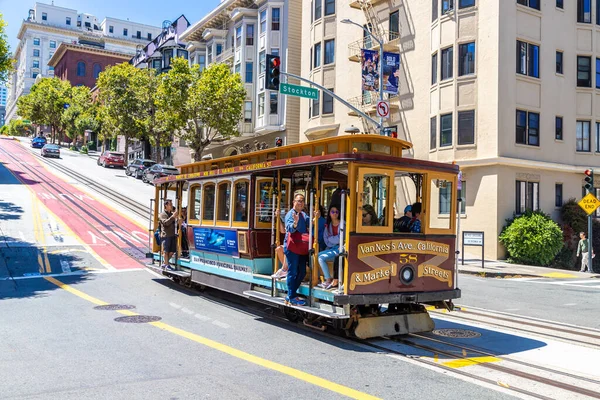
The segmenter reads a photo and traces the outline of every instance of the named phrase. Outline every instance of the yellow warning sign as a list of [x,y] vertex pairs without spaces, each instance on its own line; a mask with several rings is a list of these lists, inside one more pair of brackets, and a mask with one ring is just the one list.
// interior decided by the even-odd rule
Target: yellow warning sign
[[591,193],[589,193],[581,199],[578,203],[581,208],[589,215],[591,215],[600,205],[600,200],[599,200]]

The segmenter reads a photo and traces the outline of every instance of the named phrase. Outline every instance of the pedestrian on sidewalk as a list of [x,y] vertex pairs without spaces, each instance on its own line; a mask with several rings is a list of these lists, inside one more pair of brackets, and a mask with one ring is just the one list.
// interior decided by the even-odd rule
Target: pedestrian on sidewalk
[[[589,271],[591,274],[593,271],[592,265],[588,265],[589,257],[590,246],[589,241],[585,232],[579,232],[580,240],[577,247],[577,257],[582,256],[581,263],[581,267],[580,272],[584,272]],[[592,259],[595,255],[592,248]]]

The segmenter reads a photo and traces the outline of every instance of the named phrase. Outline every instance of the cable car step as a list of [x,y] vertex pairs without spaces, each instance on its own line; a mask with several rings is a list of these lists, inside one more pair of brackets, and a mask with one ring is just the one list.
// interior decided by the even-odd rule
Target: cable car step
[[269,294],[257,291],[251,290],[249,291],[244,291],[243,294],[249,298],[267,305],[276,305],[282,307],[287,307],[295,309],[301,311],[332,319],[346,319],[350,317],[346,315],[343,315],[313,307],[306,306],[302,306],[286,305],[284,297],[273,297]]
[[180,270],[165,270],[156,265],[152,264],[146,264],[146,267],[160,274],[162,274],[168,276],[178,276],[178,277],[186,279],[191,277],[191,272]]

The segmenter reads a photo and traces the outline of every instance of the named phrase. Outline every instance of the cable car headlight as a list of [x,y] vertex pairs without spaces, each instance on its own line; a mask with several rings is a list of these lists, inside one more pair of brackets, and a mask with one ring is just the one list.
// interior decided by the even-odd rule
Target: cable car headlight
[[414,270],[412,266],[407,265],[401,270],[400,277],[401,282],[405,284],[410,284],[414,279],[415,275]]

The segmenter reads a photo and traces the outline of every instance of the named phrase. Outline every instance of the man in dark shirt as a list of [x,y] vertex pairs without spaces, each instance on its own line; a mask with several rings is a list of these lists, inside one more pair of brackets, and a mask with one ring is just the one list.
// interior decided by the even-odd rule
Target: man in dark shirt
[[404,215],[398,220],[394,220],[394,231],[397,232],[410,232],[412,216],[412,209],[411,205],[407,205],[404,210]]
[[164,263],[161,267],[164,269],[174,269],[170,264],[170,259],[176,251],[177,244],[176,223],[184,220],[182,218],[178,218],[171,200],[165,200],[164,205],[164,211],[159,215],[159,219],[161,228],[161,236],[163,248],[164,259]]

